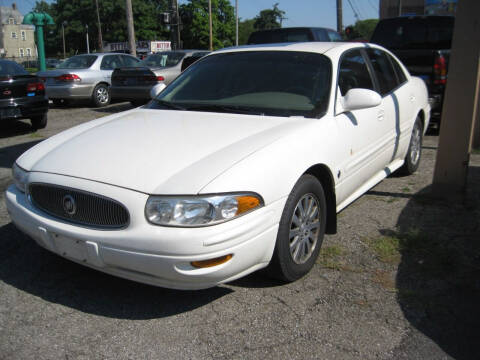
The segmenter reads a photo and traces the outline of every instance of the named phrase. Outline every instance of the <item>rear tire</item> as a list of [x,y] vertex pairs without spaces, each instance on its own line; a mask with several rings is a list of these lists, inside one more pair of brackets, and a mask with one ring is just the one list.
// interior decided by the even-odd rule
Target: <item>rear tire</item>
[[419,166],[421,158],[422,147],[423,135],[423,128],[421,120],[418,116],[414,124],[411,137],[409,147],[405,159],[403,166],[399,169],[399,173],[405,175],[410,175],[416,172]]
[[47,125],[47,113],[43,114],[43,115],[32,118],[31,119],[31,125],[33,130],[36,130],[45,128]]
[[288,282],[294,281],[302,277],[310,271],[318,257],[325,233],[327,207],[322,185],[314,176],[308,174],[301,176],[295,185],[286,202],[279,225],[274,253],[266,272],[272,277]]
[[109,104],[111,99],[108,86],[105,84],[98,84],[94,89],[92,95],[92,101],[95,107],[101,107],[105,106]]

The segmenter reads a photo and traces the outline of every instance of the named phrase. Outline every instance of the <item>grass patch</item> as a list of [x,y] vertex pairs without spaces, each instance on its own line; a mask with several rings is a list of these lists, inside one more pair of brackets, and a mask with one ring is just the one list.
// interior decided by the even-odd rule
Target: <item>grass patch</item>
[[409,193],[411,191],[410,188],[405,186],[406,187],[404,187],[400,190],[405,193]]
[[380,261],[387,263],[395,264],[399,262],[401,257],[400,252],[400,240],[398,237],[391,235],[393,236],[383,236],[378,238],[372,239],[366,239],[364,240],[377,256]]
[[472,154],[480,154],[480,148],[474,148],[476,149],[472,149]]
[[319,258],[318,263],[323,267],[335,270],[341,270],[345,266],[342,260],[342,255],[344,255],[346,251],[343,247],[336,245],[326,247],[322,247]]

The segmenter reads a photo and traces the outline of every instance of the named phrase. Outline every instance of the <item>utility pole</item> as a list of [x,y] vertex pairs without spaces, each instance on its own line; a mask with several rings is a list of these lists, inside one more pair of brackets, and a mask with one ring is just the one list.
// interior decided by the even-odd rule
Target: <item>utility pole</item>
[[90,53],[89,46],[89,41],[88,28],[88,24],[84,25],[86,26],[86,43],[87,51],[88,55]]
[[480,102],[480,69],[479,65],[480,43],[480,25],[478,21],[478,15],[480,11],[480,1],[459,1],[456,13],[456,18],[453,35],[449,69],[441,120],[439,141],[432,188],[435,195],[444,198],[455,198],[462,194],[465,188],[473,136],[473,130],[476,116],[477,106]]
[[103,52],[103,43],[101,25],[99,11],[99,9],[98,0],[95,0],[96,5],[96,9],[98,25],[98,45],[100,52]]
[[66,54],[65,37],[65,32],[64,28],[67,23],[68,22],[64,21],[62,23],[62,30],[63,46],[63,59],[66,59]]
[[402,0],[398,0],[398,16],[402,16]]
[[175,50],[179,49],[181,48],[180,37],[180,20],[179,13],[178,4],[177,0],[171,0],[170,3],[170,8],[172,21],[170,27],[171,25],[172,49]]
[[341,34],[343,30],[343,7],[342,0],[337,0],[337,32]]
[[211,0],[208,1],[209,9],[209,47],[210,51],[213,51],[213,41],[212,24],[212,15]]
[[235,45],[237,46],[239,45],[238,40],[238,29],[239,31],[238,24],[238,19],[239,21],[238,12],[238,0],[235,0],[235,7],[236,23],[236,38]]
[[130,53],[132,56],[136,56],[136,50],[135,37],[133,20],[133,16],[132,5],[131,0],[126,0],[126,14],[127,20],[128,38]]

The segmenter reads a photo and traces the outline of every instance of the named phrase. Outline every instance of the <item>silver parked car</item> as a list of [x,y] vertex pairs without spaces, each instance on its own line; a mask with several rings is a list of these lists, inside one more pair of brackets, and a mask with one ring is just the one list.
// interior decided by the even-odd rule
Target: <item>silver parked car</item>
[[127,54],[103,53],[94,53],[90,54],[77,55],[67,59],[63,62],[54,70],[39,72],[37,74],[45,83],[47,96],[57,105],[76,99],[91,99],[95,106],[100,107],[109,104],[111,98],[110,94],[111,76],[114,69],[118,67],[130,67],[139,66],[141,60]]
[[112,75],[112,79],[111,94],[112,98],[131,101],[135,105],[139,105],[147,102],[150,98],[150,90],[157,84],[162,83],[166,85],[173,81],[183,70],[210,52],[199,50],[177,50],[175,51],[169,51],[152,54],[145,58],[137,68],[117,68]]

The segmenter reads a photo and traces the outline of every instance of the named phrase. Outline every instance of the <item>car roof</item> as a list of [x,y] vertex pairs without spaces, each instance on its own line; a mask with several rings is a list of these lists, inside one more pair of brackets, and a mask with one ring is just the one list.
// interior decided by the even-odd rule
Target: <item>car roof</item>
[[232,47],[219,50],[212,53],[213,54],[230,52],[249,51],[292,51],[311,52],[323,54],[330,50],[334,49],[342,52],[350,48],[367,47],[371,47],[382,48],[377,45],[364,43],[344,42],[296,42],[292,43],[276,43],[268,44],[248,45],[236,47]]
[[307,26],[303,27],[286,27],[271,29],[258,30],[253,33],[272,32],[276,32],[276,31],[280,32],[292,30],[318,30],[318,29],[336,31],[330,28],[324,27],[312,27]]

